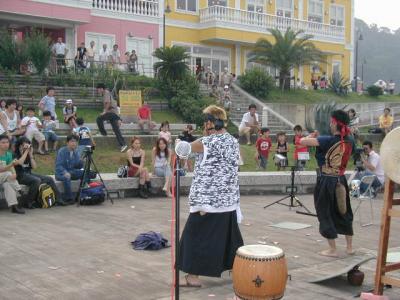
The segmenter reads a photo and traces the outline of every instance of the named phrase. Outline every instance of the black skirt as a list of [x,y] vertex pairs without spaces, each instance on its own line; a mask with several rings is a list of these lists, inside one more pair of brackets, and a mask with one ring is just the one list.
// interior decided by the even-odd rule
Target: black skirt
[[[319,231],[322,236],[328,239],[336,239],[338,234],[353,236],[353,228],[352,224],[353,220],[353,214],[350,201],[349,190],[345,176],[336,177],[323,175],[318,177],[317,184],[314,191],[314,202],[319,223]],[[339,181],[345,187],[346,193],[346,213],[343,215],[339,212],[336,194],[336,185]]]
[[237,221],[236,211],[231,212],[217,213],[208,213],[201,217],[199,212],[190,214],[182,234],[180,244],[179,269],[189,274],[214,277],[220,277],[223,271],[232,269],[236,251],[239,247],[243,246],[243,241]]

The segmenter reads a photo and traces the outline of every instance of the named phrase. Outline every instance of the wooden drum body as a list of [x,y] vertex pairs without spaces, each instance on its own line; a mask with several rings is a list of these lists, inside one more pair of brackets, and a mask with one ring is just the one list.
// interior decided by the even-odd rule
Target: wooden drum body
[[233,285],[235,294],[241,299],[246,300],[271,300],[280,299],[283,297],[288,276],[286,260],[283,252],[280,248],[266,245],[249,245],[241,247],[237,250],[232,272],[233,278]]

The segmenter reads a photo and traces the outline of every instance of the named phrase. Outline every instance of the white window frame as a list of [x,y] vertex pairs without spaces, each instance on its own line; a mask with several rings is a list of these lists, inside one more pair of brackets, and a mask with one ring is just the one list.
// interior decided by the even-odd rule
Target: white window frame
[[[247,0],[246,2],[247,7],[246,6],[247,11],[255,13],[264,13],[265,11],[265,1],[263,0]],[[262,9],[262,11],[261,12],[254,10],[256,11],[250,11],[248,8],[249,8],[249,4],[251,4],[255,7],[253,8],[261,7]]]
[[[138,49],[129,49],[129,53],[130,52],[133,50],[135,50],[138,57],[137,66],[137,72],[138,70],[140,74],[141,71],[144,71],[144,75],[147,75],[152,76],[153,74],[154,57],[152,54],[154,51],[154,47],[153,40],[149,40],[148,38],[136,37],[129,37],[127,36],[125,40],[125,44],[127,47],[129,39],[134,39],[140,41],[146,41],[146,42],[150,41],[150,48],[149,55],[148,55],[150,58],[150,66],[149,66],[151,71],[149,73],[145,73],[149,71],[147,70],[141,70],[140,67],[140,56],[143,54],[139,53],[138,54]],[[124,53],[127,52],[128,49],[125,49]]]
[[[88,35],[93,35],[110,37],[112,40],[112,45],[113,45],[116,44],[116,35],[112,34],[107,34],[96,32],[85,32],[85,47],[89,47],[92,40],[93,39],[89,39]],[[100,44],[96,42],[97,43],[95,46],[96,52],[95,60],[98,60],[99,58],[99,52],[102,48],[102,45],[98,45]],[[111,47],[109,50],[111,54],[112,49],[112,46]],[[74,49],[74,56],[76,52],[76,49]],[[120,50],[121,52],[121,49]]]
[[[335,26],[341,27],[345,27],[346,15],[345,7],[344,5],[336,4],[332,4],[330,5],[329,16],[329,24]],[[338,8],[342,9],[343,11],[343,24],[342,26],[336,25],[337,23],[337,12]],[[336,18],[335,19],[335,24],[333,24],[331,23],[332,17],[332,9],[335,9]]]
[[[291,9],[291,17],[289,18],[293,19],[294,17],[294,0],[290,0],[292,5],[290,6],[292,6]],[[278,10],[282,8],[278,7],[278,0],[276,0],[275,11],[275,15],[278,16]],[[279,16],[279,17],[283,17],[287,18],[284,15],[283,16]],[[285,10],[286,12],[286,7]]]
[[337,68],[339,68],[339,72],[342,76],[342,61],[340,60],[332,60],[332,66],[331,75],[333,75],[334,71],[334,66],[336,65],[340,66]]
[[310,3],[313,2],[321,3],[322,5],[322,11],[321,15],[312,14],[315,16],[321,17],[321,22],[314,21],[312,22],[320,23],[324,23],[324,10],[325,8],[324,1],[318,0],[308,0],[307,13],[307,20],[310,21],[309,16],[310,18]]
[[[227,5],[220,5],[218,6],[228,7],[229,3],[228,4],[228,0],[224,0],[226,4]],[[211,0],[207,0],[207,6],[210,7],[212,7],[209,5],[209,1]]]
[[[178,12],[182,13],[189,14],[197,15],[199,10],[199,0],[184,0],[186,5],[186,9],[178,9],[178,0],[175,0],[175,11]],[[196,5],[196,9],[195,11],[187,10],[188,5],[188,1],[195,1]]]

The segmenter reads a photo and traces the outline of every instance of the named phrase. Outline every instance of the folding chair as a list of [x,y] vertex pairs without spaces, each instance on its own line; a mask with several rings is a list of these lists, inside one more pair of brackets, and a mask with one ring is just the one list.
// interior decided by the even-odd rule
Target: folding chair
[[[359,201],[357,206],[355,210],[354,211],[354,215],[360,208],[359,215],[359,222],[361,227],[372,225],[373,223],[373,199],[374,197],[372,189],[372,184],[374,181],[376,177],[375,175],[366,175],[361,178],[360,183],[359,185],[353,186],[353,190],[351,194],[351,197],[358,200]],[[362,224],[361,208],[361,204],[365,201],[368,201],[369,199],[370,205],[370,211],[371,217],[370,222]],[[364,193],[361,194],[360,189],[361,184],[366,184],[367,188]]]

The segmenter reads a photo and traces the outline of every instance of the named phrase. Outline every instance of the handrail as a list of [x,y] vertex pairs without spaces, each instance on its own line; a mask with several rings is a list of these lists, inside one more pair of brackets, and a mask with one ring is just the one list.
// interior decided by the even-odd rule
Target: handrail
[[277,118],[286,125],[292,128],[296,125],[278,113],[273,110],[268,106],[264,103],[241,88],[240,86],[233,82],[232,85],[235,91],[236,91],[243,96],[249,99],[255,104],[263,108],[263,111],[266,110],[272,115]]
[[212,6],[200,9],[200,23],[206,23],[212,21],[219,21],[239,24],[244,25],[254,26],[260,29],[277,28],[283,30],[289,28],[296,30],[303,30],[308,33],[317,34],[343,39],[345,36],[345,27],[312,21],[291,18],[263,13],[253,12],[245,10],[221,6]]

